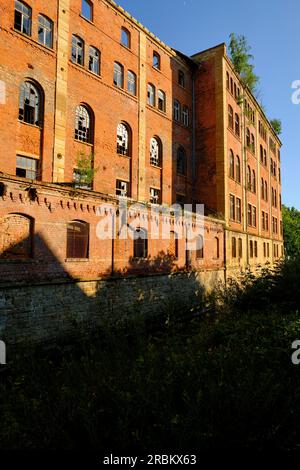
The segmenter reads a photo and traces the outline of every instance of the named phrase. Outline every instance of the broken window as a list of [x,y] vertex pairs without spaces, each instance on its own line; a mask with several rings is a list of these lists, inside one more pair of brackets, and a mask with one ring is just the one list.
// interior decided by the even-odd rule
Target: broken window
[[129,154],[129,133],[128,129],[126,125],[122,123],[119,123],[117,127],[117,153],[119,154],[128,156]]
[[72,53],[71,57],[73,63],[83,66],[84,64],[84,41],[80,38],[74,35],[72,37]]
[[160,190],[155,188],[150,188],[150,203],[153,204],[160,204]]
[[100,75],[100,51],[96,48],[91,46],[89,49],[89,70],[95,74]]
[[154,107],[155,105],[155,89],[154,85],[150,84],[148,84],[148,88],[147,95],[148,103],[149,105]]
[[156,166],[160,166],[161,164],[161,146],[160,142],[157,138],[153,137],[150,142],[150,164]]
[[91,117],[89,112],[86,107],[80,105],[76,108],[75,129],[75,139],[79,141],[88,143],[92,143]]
[[39,161],[35,159],[23,156],[17,155],[16,166],[16,176],[32,179],[33,180],[37,179],[38,173],[38,165]]
[[129,184],[127,181],[117,180],[116,181],[116,195],[124,197],[130,197]]
[[40,111],[41,103],[40,94],[37,88],[30,82],[23,82],[21,86],[20,92],[19,109],[19,120],[20,120],[29,124],[38,125],[40,124]]
[[53,46],[53,22],[44,16],[43,15],[39,15],[38,20],[38,39],[39,43],[50,48],[54,47]]
[[165,93],[161,90],[158,90],[158,109],[164,112],[166,111],[166,97]]
[[27,35],[30,36],[31,34],[31,20],[32,12],[31,8],[22,2],[18,0],[15,0],[15,9],[14,28],[22,33]]

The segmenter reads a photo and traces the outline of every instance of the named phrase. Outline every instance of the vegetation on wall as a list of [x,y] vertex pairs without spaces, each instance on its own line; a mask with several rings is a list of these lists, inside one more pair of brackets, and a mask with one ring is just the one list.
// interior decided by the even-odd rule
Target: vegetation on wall
[[79,187],[91,187],[96,173],[98,169],[94,167],[94,153],[87,154],[83,151],[80,151],[77,155],[75,163],[76,173],[74,180],[78,188]]
[[270,120],[270,123],[273,128],[273,129],[277,135],[280,135],[282,131],[282,123],[280,119],[274,119]]
[[293,207],[289,208],[290,207],[283,206],[282,211],[283,218],[284,238],[286,255],[293,258],[300,255],[300,211],[299,211]]
[[242,35],[237,36],[231,32],[229,45],[230,57],[233,63],[234,67],[236,71],[240,76],[242,81],[250,90],[255,95],[257,87],[259,81],[259,77],[254,73],[254,65],[250,63],[254,56],[249,53],[251,49],[247,42],[247,39]]

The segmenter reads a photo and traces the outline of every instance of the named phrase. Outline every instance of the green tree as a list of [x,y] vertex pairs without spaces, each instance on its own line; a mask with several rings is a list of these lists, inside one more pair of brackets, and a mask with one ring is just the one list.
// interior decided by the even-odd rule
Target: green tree
[[94,177],[98,169],[94,167],[94,153],[87,154],[83,151],[80,151],[76,158],[74,174],[74,182],[77,187],[82,188],[91,189]]
[[269,121],[277,135],[280,135],[282,131],[282,124],[280,119],[273,119]]
[[284,237],[286,254],[293,258],[300,255],[300,212],[293,207],[291,208],[283,206],[283,217]]
[[253,59],[253,55],[249,53],[251,49],[246,40],[245,36],[241,35],[237,36],[232,32],[230,35],[230,41],[229,45],[230,57],[233,63],[234,67],[236,71],[240,76],[243,82],[250,90],[255,95],[257,87],[259,81],[259,77],[254,73],[254,65],[249,62]]

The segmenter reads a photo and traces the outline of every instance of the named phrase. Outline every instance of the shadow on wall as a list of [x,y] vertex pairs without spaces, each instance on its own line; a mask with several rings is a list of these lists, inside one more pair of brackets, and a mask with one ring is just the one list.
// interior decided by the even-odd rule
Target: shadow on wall
[[[72,278],[41,237],[38,233],[33,240],[36,258],[28,258],[28,251],[20,255],[25,246],[31,251],[30,240],[19,240],[16,245],[11,246],[0,255],[0,338],[6,342],[9,355],[9,348],[25,342],[50,342],[59,337],[64,337],[93,330],[111,322],[116,323],[134,316],[144,319],[150,319],[159,316],[185,315],[190,313],[191,308],[201,304],[207,280],[201,277],[201,273],[180,271],[165,274],[167,268],[170,272],[174,267],[174,256],[161,252],[157,257],[140,260],[131,259],[125,276],[117,272],[114,277],[105,277],[101,280],[81,281]],[[213,271],[211,280],[214,284],[218,279],[218,273]],[[14,283],[8,283],[7,279],[13,279]]]

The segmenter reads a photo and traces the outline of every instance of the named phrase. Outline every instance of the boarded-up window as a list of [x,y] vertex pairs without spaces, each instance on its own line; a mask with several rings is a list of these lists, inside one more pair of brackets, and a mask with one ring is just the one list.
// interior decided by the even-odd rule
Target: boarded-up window
[[7,259],[26,259],[32,257],[32,252],[33,222],[31,218],[17,214],[12,214],[0,219],[0,257]]
[[137,228],[134,235],[134,257],[137,258],[147,258],[148,254],[148,243],[147,234],[146,230],[139,228]]
[[67,229],[67,258],[88,258],[89,242],[89,226],[87,223],[78,221],[73,221],[68,224]]

